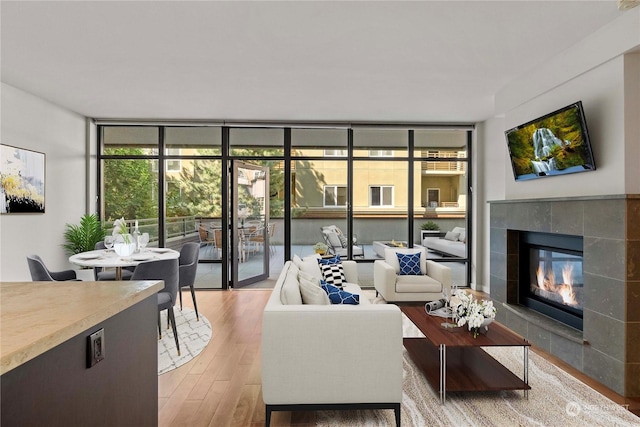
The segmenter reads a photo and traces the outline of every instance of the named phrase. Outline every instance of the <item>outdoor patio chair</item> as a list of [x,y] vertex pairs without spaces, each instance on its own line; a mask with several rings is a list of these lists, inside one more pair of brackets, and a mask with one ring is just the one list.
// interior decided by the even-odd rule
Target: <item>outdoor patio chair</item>
[[[330,225],[321,227],[322,236],[329,249],[328,250],[330,254],[338,255],[345,258],[348,254],[348,242],[347,238],[341,230],[336,225]],[[354,235],[352,242],[352,253],[353,257],[364,257],[364,250],[362,246],[357,245],[357,236]]]

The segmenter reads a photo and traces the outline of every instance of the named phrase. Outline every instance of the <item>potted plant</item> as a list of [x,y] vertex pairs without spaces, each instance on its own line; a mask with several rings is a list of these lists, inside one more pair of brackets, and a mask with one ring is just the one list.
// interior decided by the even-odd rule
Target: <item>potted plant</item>
[[429,237],[439,237],[440,233],[440,226],[436,223],[433,221],[427,221],[421,225],[421,240],[424,240],[424,238]]
[[79,225],[71,224],[65,224],[66,229],[64,235],[65,243],[63,246],[68,254],[71,255],[94,250],[96,243],[102,241],[106,235],[106,231],[96,214],[87,214],[82,216]]
[[433,221],[427,221],[421,225],[421,229],[423,230],[434,231],[438,231],[440,230],[440,226],[436,223]]
[[325,255],[328,249],[328,247],[325,243],[321,242],[317,242],[313,247],[315,252],[316,253],[320,255]]

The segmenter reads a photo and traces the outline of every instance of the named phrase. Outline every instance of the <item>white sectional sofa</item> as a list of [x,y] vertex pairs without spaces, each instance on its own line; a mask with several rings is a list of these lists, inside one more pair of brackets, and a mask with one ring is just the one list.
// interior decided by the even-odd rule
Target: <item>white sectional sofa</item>
[[448,255],[451,255],[463,258],[466,257],[466,229],[461,227],[455,227],[443,237],[427,237],[422,241],[422,245],[429,249]]
[[[400,426],[400,405],[402,398],[402,319],[399,307],[389,304],[372,304],[365,298],[360,298],[360,305],[344,305],[340,304],[320,305],[302,304],[299,288],[298,271],[311,272],[314,264],[305,259],[299,267],[290,261],[286,262],[263,312],[262,343],[262,391],[266,409],[266,426],[270,424],[271,411],[339,409],[391,409],[395,411],[396,424]],[[357,283],[357,267],[354,261],[342,261],[348,283],[343,288],[348,292],[360,294],[361,290]]]

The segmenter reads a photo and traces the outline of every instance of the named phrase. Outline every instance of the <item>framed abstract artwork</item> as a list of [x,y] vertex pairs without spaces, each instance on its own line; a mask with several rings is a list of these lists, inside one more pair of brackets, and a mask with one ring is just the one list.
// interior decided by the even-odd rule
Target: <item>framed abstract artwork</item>
[[45,154],[8,145],[0,144],[0,213],[4,214],[25,213],[45,213]]

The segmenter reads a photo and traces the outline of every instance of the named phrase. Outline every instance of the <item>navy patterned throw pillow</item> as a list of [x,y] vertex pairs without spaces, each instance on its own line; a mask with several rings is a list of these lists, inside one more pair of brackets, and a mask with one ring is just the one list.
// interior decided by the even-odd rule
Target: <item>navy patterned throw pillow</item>
[[321,287],[327,294],[331,303],[334,304],[344,304],[359,305],[359,295],[350,293],[343,290],[337,287],[331,285],[321,281]]
[[327,283],[335,286],[341,288],[344,283],[346,283],[346,278],[344,272],[343,267],[341,263],[337,264],[321,264],[320,268],[323,278],[323,280]]
[[400,275],[420,275],[422,274],[420,266],[420,253],[410,254],[406,254],[396,253],[399,262],[400,268]]
[[341,263],[340,255],[336,255],[330,258],[318,258],[318,261],[319,265],[332,265]]

